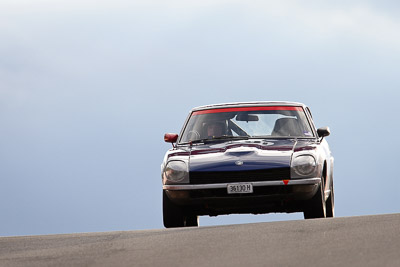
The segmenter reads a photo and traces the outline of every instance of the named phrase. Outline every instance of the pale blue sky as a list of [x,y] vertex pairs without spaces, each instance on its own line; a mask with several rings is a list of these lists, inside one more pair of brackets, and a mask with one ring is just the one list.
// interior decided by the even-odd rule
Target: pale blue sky
[[[336,216],[347,216],[398,212],[400,180],[397,173],[399,143],[395,135],[400,132],[398,104],[400,81],[400,4],[396,1],[305,1],[231,1],[225,0],[203,1],[93,1],[7,0],[0,3],[0,230],[0,236],[147,229],[162,228],[160,164],[169,145],[163,142],[164,132],[179,132],[190,109],[195,106],[222,102],[268,100],[285,100],[302,102],[310,106],[318,127],[330,126],[332,134],[328,139],[335,157]],[[303,215],[299,214],[239,215],[211,218],[201,216],[200,225],[208,225],[280,220],[301,219]]]

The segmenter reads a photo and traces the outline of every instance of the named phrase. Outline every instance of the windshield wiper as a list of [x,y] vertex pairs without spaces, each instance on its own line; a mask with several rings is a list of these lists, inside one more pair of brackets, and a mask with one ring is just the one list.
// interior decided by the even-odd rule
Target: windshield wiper
[[250,138],[247,136],[235,136],[227,135],[223,135],[221,136],[213,137],[210,139],[205,139],[208,140],[221,140],[225,139],[238,140],[246,140]]
[[180,143],[184,145],[187,144],[205,143],[216,141],[227,140],[247,140],[250,138],[247,136],[236,136],[225,135],[221,136],[207,138],[194,140],[188,142],[182,143]]
[[267,135],[263,136],[252,136],[251,139],[294,139],[298,137],[290,136],[274,136]]
[[224,135],[220,136],[201,139],[194,140],[188,141],[190,142],[181,143],[182,145],[191,144],[204,143],[211,142],[219,140],[247,140],[250,138],[247,136],[237,136]]
[[190,142],[193,143],[206,143],[215,141],[232,140],[246,140],[250,138],[247,136],[239,136],[221,135],[223,136],[209,137],[209,138],[194,140]]
[[206,138],[204,139],[202,139],[192,140],[186,143],[190,144],[199,143],[205,143],[207,140],[211,140]]

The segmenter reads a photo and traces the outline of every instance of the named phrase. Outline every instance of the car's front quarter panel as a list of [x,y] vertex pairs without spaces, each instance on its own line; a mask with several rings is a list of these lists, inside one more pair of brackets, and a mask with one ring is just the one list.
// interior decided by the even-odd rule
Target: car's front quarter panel
[[333,173],[334,157],[332,156],[330,148],[327,141],[326,142],[325,137],[321,142],[320,146],[321,148],[321,153],[325,159],[326,167],[326,182],[325,184],[326,190],[333,186]]
[[[312,176],[314,177],[325,178],[324,184],[325,188],[324,189],[325,191],[329,189],[332,182],[333,176],[333,158],[330,151],[329,146],[326,140],[324,139],[321,141],[316,139],[316,140],[308,142],[301,141],[297,144],[293,154],[293,158],[300,155],[307,154],[311,155],[315,158],[317,167],[315,172]],[[301,178],[295,176],[291,179]]]
[[[291,179],[301,179],[315,177],[321,177],[321,172],[323,164],[323,157],[321,157],[319,145],[317,139],[310,139],[308,140],[298,140],[293,150],[292,156],[291,167]],[[294,162],[301,157],[312,157],[315,161],[315,166],[314,170],[310,173],[306,174],[300,174],[295,171]]]
[[167,151],[164,157],[164,159],[161,165],[161,176],[163,184],[164,185],[172,182],[167,181],[165,175],[165,169],[168,163],[172,161],[179,161],[184,162],[188,167],[189,165],[190,150],[186,147],[179,147],[177,148],[173,148]]

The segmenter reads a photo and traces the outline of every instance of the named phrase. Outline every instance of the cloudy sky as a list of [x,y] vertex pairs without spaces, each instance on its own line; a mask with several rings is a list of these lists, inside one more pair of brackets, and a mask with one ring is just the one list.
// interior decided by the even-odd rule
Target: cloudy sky
[[[160,163],[170,145],[163,142],[164,132],[179,132],[190,109],[195,106],[225,102],[265,100],[284,100],[302,102],[310,106],[318,127],[329,125],[333,134],[327,139],[335,156],[335,192],[337,217],[398,212],[400,180],[397,173],[399,144],[396,133],[400,132],[398,102],[400,95],[400,4],[396,1],[237,1],[230,0],[174,1],[2,0],[0,8],[0,236],[148,229],[162,228]],[[303,214],[240,215],[200,218],[200,225],[211,225],[301,219]]]

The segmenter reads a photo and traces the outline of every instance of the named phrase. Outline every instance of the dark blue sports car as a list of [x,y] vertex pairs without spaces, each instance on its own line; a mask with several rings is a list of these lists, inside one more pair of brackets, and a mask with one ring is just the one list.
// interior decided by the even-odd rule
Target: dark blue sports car
[[205,215],[213,216],[236,213],[304,212],[304,219],[334,217],[333,158],[327,142],[324,138],[330,134],[329,127],[316,129],[309,108],[303,104],[291,102],[251,102],[249,103],[234,103],[203,106],[192,109],[180,134],[165,134],[164,141],[172,143],[173,148],[168,151],[161,166],[163,189],[163,219],[165,227],[198,226],[198,216]]

